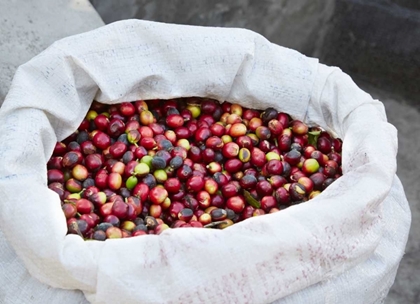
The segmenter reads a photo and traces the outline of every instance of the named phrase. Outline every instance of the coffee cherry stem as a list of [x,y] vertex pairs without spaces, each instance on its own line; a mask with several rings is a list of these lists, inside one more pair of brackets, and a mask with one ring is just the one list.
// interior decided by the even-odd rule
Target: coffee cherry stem
[[319,137],[321,133],[321,131],[309,131],[308,134],[308,143],[316,148],[317,146],[317,142]]
[[75,231],[80,237],[84,238],[78,226],[77,222],[72,222],[69,226],[69,228],[68,226],[69,230]]
[[257,209],[259,209],[261,207],[261,203],[254,198],[248,191],[244,190],[243,189],[245,199],[248,204],[253,207]]
[[216,221],[203,226],[205,228],[213,228],[219,225],[220,224],[225,224],[228,222],[224,220],[225,221]]

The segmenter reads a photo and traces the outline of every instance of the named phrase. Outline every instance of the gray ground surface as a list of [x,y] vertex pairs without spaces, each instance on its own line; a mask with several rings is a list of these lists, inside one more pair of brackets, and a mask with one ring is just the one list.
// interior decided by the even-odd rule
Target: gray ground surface
[[17,67],[42,51],[55,41],[62,38],[97,28],[103,24],[103,22],[95,10],[87,0],[41,0],[43,1],[29,0],[24,2],[16,1],[0,0],[0,106],[12,81],[12,78]]
[[[6,93],[15,70],[18,66],[46,48],[49,44],[58,39],[75,33],[92,29],[99,26],[103,23],[98,16],[85,1],[43,0],[41,6],[37,0],[26,1],[26,10],[18,5],[10,5],[9,1],[2,0],[0,6],[0,106]],[[362,88],[384,103],[388,116],[388,120],[398,128],[399,136],[398,174],[405,188],[406,194],[410,204],[413,219],[411,231],[404,258],[401,263],[396,280],[385,303],[389,304],[400,303],[420,303],[420,192],[419,182],[420,172],[420,166],[418,154],[420,147],[419,135],[420,131],[420,113],[404,98],[363,83]],[[20,264],[19,260],[14,254],[13,250],[5,244],[0,244],[0,253],[6,253],[1,258],[10,258],[10,262]],[[48,292],[49,288],[40,283],[39,288],[43,288]],[[25,292],[24,285],[21,283],[21,292]],[[419,97],[415,96],[417,103]],[[219,8],[223,12],[223,6]],[[392,92],[392,86],[388,89]],[[24,267],[20,271],[25,272]],[[0,303],[10,303],[2,302],[1,296]],[[299,12],[303,10],[295,9]],[[2,290],[0,285],[0,295]]]

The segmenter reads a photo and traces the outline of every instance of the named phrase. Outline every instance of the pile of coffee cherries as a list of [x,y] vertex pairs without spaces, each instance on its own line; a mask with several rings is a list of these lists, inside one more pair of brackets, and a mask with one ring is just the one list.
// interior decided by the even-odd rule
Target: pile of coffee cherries
[[251,217],[279,211],[292,205],[308,201],[318,195],[341,175],[341,155],[342,141],[317,127],[309,128],[306,124],[272,108],[268,108],[263,111],[245,108],[239,105],[205,98],[188,97],[176,99],[127,102],[108,106],[95,101],[77,131],[63,141],[56,144],[53,154],[47,164],[48,174],[48,187],[59,195],[68,227],[68,233],[77,234],[85,239],[104,240],[108,238],[120,238],[151,234],[160,234],[164,229],[189,227],[222,229]]

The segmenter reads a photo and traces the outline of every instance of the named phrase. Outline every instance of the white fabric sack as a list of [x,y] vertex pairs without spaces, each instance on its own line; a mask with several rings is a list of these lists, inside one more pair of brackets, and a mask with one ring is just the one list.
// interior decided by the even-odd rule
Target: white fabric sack
[[[247,30],[184,26],[131,20],[112,24],[90,32],[61,40],[18,69],[7,97],[0,111],[0,229],[32,275],[43,282],[57,288],[82,290],[91,303],[269,303],[277,300],[281,303],[377,303],[385,297],[392,283],[406,244],[410,222],[410,213],[402,186],[396,175],[397,131],[387,122],[383,105],[362,91],[340,69],[327,67],[292,50],[270,43],[260,35]],[[46,165],[56,141],[64,139],[79,126],[93,99],[106,103],[158,98],[173,98],[182,96],[205,96],[239,103],[244,106],[262,109],[272,106],[310,124],[320,125],[343,139],[343,176],[313,200],[273,214],[252,218],[223,230],[197,229],[172,229],[161,234],[101,242],[85,241],[75,235],[66,235],[67,227],[58,196],[47,188]]]

